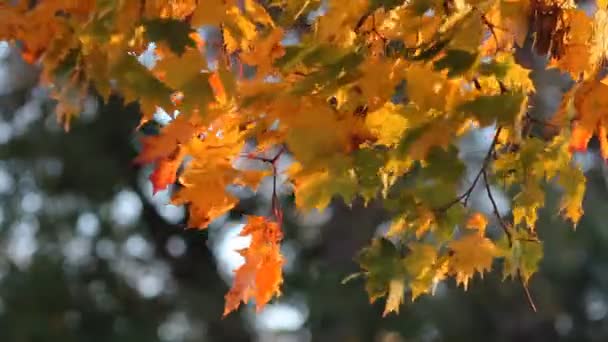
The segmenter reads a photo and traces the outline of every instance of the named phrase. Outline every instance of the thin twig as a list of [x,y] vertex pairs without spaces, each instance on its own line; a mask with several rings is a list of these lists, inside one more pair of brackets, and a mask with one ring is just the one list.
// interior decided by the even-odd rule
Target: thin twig
[[499,126],[496,130],[494,137],[482,163],[482,166],[469,187],[466,191],[447,204],[437,209],[437,211],[444,211],[448,209],[454,205],[464,200],[463,205],[466,206],[471,195],[482,175],[482,174],[487,167],[492,157],[493,152],[496,145],[498,141],[498,138],[503,128]]
[[493,211],[499,222],[499,223],[508,239],[509,246],[512,246],[512,238],[511,233],[508,226],[502,217],[498,209],[498,207],[492,193],[489,182],[488,181],[487,172],[484,168],[482,172],[484,181],[487,194],[493,207]]
[[522,277],[520,272],[518,272],[518,274],[522,284],[522,286],[526,295],[528,301],[532,309],[536,314],[537,310],[537,309],[533,299],[526,283],[524,282],[523,277]]
[[368,11],[361,17],[360,17],[355,26],[353,31],[357,34],[365,22],[369,17],[371,15],[375,12],[373,11]]
[[268,163],[271,165],[273,173],[273,184],[271,200],[271,210],[274,217],[277,222],[282,222],[283,217],[283,213],[280,207],[280,203],[277,192],[277,179],[278,175],[277,162],[280,157],[285,151],[285,147],[286,146],[282,145],[278,153],[274,157],[270,158],[263,157],[252,153],[247,154],[243,157],[254,160],[257,160]]

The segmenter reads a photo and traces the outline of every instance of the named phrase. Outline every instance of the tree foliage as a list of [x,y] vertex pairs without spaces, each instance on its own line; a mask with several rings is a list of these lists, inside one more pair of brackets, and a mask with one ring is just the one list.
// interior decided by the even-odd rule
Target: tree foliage
[[[114,92],[140,104],[143,125],[151,121],[159,109],[171,114],[172,120],[155,135],[145,137],[136,162],[156,164],[150,179],[156,191],[179,182],[171,202],[189,206],[188,226],[202,229],[239,203],[233,187],[257,188],[264,176],[273,178],[272,209],[266,217],[250,216],[242,235],[252,235],[252,244],[240,252],[245,259],[226,298],[225,315],[253,297],[259,309],[281,290],[283,258],[280,253],[282,212],[276,183],[283,178],[293,186],[296,206],[303,211],[326,208],[336,195],[348,203],[357,197],[382,203],[393,219],[387,235],[376,239],[357,256],[371,301],[387,296],[386,313],[398,310],[406,292],[413,298],[432,291],[437,283],[451,276],[466,288],[473,276],[489,271],[495,261],[502,264],[504,277],[519,278],[526,286],[542,257],[542,245],[535,232],[538,210],[544,206],[546,186],[555,185],[562,190],[558,212],[575,227],[582,215],[586,176],[573,158],[576,151],[585,151],[594,136],[599,142],[601,157],[608,158],[608,82],[603,73],[608,46],[608,13],[606,1],[598,0],[597,9],[588,13],[571,1],[537,0],[471,0],[351,1],[162,0],[0,1],[0,38],[19,44],[24,60],[41,65],[41,82],[51,88],[59,119],[68,127],[70,120],[80,112],[85,96],[93,90],[106,100]],[[547,58],[547,65],[571,76],[574,83],[551,118],[532,117],[530,97],[535,90],[527,68],[518,60],[516,52],[531,40],[534,52]],[[472,172],[462,160],[458,142],[463,135],[481,127],[493,133],[481,164]],[[483,193],[491,205],[485,213],[471,206],[470,199],[475,191]],[[496,193],[506,193],[513,209],[508,213],[501,212]],[[296,160],[286,171],[278,168],[278,160],[289,153]],[[151,50],[155,60],[150,66],[140,63],[143,52]],[[206,39],[200,32],[215,33],[221,39]],[[501,234],[493,234],[487,227],[497,227]]]

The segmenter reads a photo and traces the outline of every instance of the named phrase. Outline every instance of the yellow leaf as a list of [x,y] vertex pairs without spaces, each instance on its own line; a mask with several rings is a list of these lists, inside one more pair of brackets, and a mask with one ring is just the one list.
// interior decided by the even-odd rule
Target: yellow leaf
[[375,111],[368,113],[365,119],[367,127],[369,127],[370,131],[377,137],[376,143],[382,145],[393,146],[401,140],[403,134],[407,127],[407,120],[404,116],[402,106],[394,104],[390,102],[386,102],[384,106]]
[[455,120],[445,119],[439,119],[432,122],[427,126],[425,127],[423,131],[408,150],[409,157],[413,160],[422,160],[426,159],[428,152],[434,147],[439,147],[446,149],[453,143],[454,136],[446,132],[453,133],[458,130],[461,125],[461,123]]
[[316,36],[317,40],[342,46],[349,46],[353,43],[356,36],[354,30],[355,26],[361,17],[361,13],[365,13],[368,6],[368,0],[355,0],[350,2],[348,6],[345,6],[339,2],[333,1],[328,2],[328,8],[326,13],[318,18],[316,24]]
[[435,265],[437,258],[437,251],[435,247],[429,244],[421,243],[410,243],[408,246],[410,252],[403,260],[404,265],[410,277],[412,278],[410,286],[412,291],[412,301],[422,294],[430,292],[434,282],[442,278],[441,272],[437,273]]
[[420,65],[416,64],[409,67],[406,72],[407,83],[406,83],[408,98],[417,105],[420,110],[424,112],[430,109],[435,109],[440,111],[444,110],[450,101],[450,97],[453,92],[453,82],[447,79],[447,76],[432,70],[430,66],[426,65]]
[[560,210],[564,218],[568,219],[576,226],[584,212],[582,207],[586,185],[586,179],[584,174],[580,168],[576,165],[571,165],[569,164],[560,171],[557,182],[564,189],[560,203]]
[[273,69],[273,64],[276,59],[284,55],[284,48],[280,45],[282,38],[283,40],[284,33],[282,28],[275,28],[268,35],[263,38],[257,40],[257,43],[249,50],[245,52],[241,52],[240,56],[244,62],[252,66],[257,66],[256,77],[261,79],[267,77]]
[[[395,86],[405,78],[402,72],[403,66],[388,59],[383,59],[369,58],[362,63],[359,67],[361,75],[358,81],[358,86],[362,93],[358,95],[363,97],[367,100],[366,104],[370,112],[379,109],[389,101],[394,92]],[[384,75],[379,78],[378,75]]]
[[309,210],[315,208],[322,210],[327,207],[331,200],[335,196],[341,196],[346,203],[350,203],[356,194],[357,186],[357,182],[353,174],[349,171],[347,161],[337,159],[334,167],[332,167],[328,170],[322,170],[307,172],[300,172],[296,173],[291,177],[295,184],[295,190],[296,206],[301,210]]
[[250,18],[255,22],[259,23],[263,25],[274,26],[274,22],[264,7],[255,0],[245,0],[244,5],[245,11]]
[[464,288],[467,289],[469,280],[478,272],[482,275],[486,271],[491,269],[493,258],[498,255],[496,247],[492,241],[477,234],[471,234],[463,237],[458,240],[451,241],[448,245],[453,254],[450,258],[450,273],[456,276],[456,280],[458,284],[463,284]]
[[398,279],[392,279],[389,283],[388,291],[388,295],[383,315],[384,316],[391,312],[399,313],[399,308],[403,301],[404,294],[405,290],[405,286],[404,279],[400,278]]
[[512,209],[514,225],[524,224],[531,229],[535,229],[535,225],[537,220],[537,210],[544,205],[544,193],[538,182],[531,181],[526,184],[521,192],[514,197],[513,210]]
[[475,10],[469,15],[465,16],[461,23],[459,21],[457,28],[454,29],[455,32],[453,37],[448,45],[450,48],[468,51],[476,53],[480,47],[484,32],[484,28],[481,17]]
[[207,63],[205,57],[198,49],[187,47],[185,51],[182,55],[178,55],[170,52],[171,51],[164,52],[161,60],[157,62],[152,71],[156,77],[176,90],[182,90],[181,88],[203,70],[207,67]]

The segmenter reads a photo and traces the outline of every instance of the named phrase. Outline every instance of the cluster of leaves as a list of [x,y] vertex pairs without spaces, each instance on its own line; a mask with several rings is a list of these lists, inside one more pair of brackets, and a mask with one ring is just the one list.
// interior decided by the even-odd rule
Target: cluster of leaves
[[[408,290],[413,298],[432,291],[436,283],[450,276],[466,288],[471,278],[490,269],[494,260],[503,259],[505,277],[520,277],[525,285],[536,270],[543,248],[535,233],[537,210],[545,205],[545,184],[557,184],[563,191],[559,212],[576,226],[581,216],[586,177],[572,159],[573,151],[584,151],[594,134],[599,139],[602,157],[608,158],[608,84],[602,72],[608,48],[608,13],[606,1],[601,0],[591,16],[570,1],[542,0],[359,0],[351,1],[162,0],[0,1],[0,38],[19,44],[27,61],[40,63],[43,83],[52,87],[59,118],[67,124],[80,110],[84,96],[93,88],[106,100],[113,91],[141,104],[142,123],[149,122],[160,107],[175,118],[156,135],[146,137],[136,162],[156,164],[151,179],[156,192],[177,181],[181,186],[173,195],[172,203],[188,205],[190,227],[203,228],[235,206],[239,200],[228,190],[234,185],[256,188],[264,176],[277,177],[276,161],[284,150],[297,160],[285,173],[294,190],[299,210],[324,209],[335,195],[350,203],[355,197],[382,201],[394,219],[387,237],[374,240],[359,256],[371,301],[387,295],[386,313],[397,310]],[[225,315],[253,297],[259,309],[280,291],[282,258],[280,252],[282,214],[274,192],[272,211],[268,217],[251,217],[242,234],[253,236],[251,246],[241,251],[245,259],[226,298]],[[576,83],[564,96],[558,112],[548,121],[530,116],[528,98],[535,91],[527,69],[515,62],[514,51],[530,37],[534,40],[534,51],[549,58],[548,66],[570,74]],[[496,132],[482,163],[469,180],[457,146],[460,136],[479,127],[490,127]],[[485,214],[471,208],[469,200],[475,189],[483,189],[493,208]],[[512,215],[503,217],[493,196],[499,187],[512,198]],[[217,46],[203,40],[197,28],[213,28],[222,38]],[[137,59],[153,43],[156,63],[148,68]],[[268,168],[244,169],[241,159],[258,160]],[[501,234],[486,234],[488,224],[500,228]],[[247,143],[255,143],[256,151],[243,153]],[[269,151],[279,149],[278,155],[267,157]]]

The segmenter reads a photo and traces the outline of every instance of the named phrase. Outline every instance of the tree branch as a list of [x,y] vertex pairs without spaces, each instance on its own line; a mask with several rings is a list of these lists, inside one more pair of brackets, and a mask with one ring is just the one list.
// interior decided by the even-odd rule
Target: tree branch
[[487,171],[484,169],[482,172],[483,177],[487,194],[493,207],[493,211],[498,220],[500,225],[508,239],[509,246],[512,246],[512,237],[511,233],[507,224],[503,219],[499,212],[498,207],[492,193],[488,180],[487,175]]
[[495,133],[494,137],[488,150],[485,156],[480,169],[475,177],[473,181],[467,190],[453,200],[445,205],[437,209],[437,211],[445,211],[454,205],[464,200],[463,205],[466,207],[469,199],[473,192],[482,175],[485,171],[490,161],[500,134],[502,130],[502,126],[498,126]]

